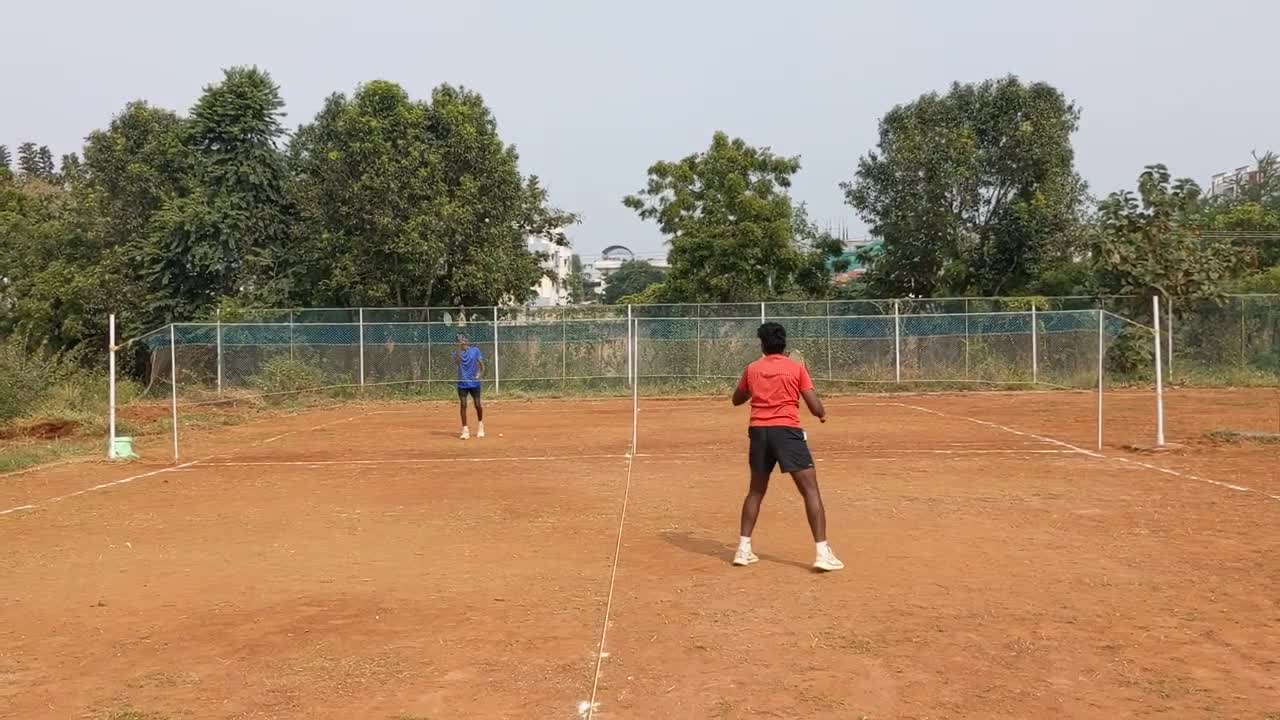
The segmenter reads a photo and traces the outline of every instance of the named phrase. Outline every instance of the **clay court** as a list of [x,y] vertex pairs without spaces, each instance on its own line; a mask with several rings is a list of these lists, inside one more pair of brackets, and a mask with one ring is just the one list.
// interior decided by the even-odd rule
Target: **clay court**
[[693,718],[1280,718],[1280,444],[1213,444],[1204,433],[1222,428],[1276,432],[1277,394],[1255,391],[1169,393],[1168,438],[1189,447],[1174,454],[1137,454],[1121,446],[1152,441],[1151,394],[1108,395],[1106,448],[1095,450],[1096,396],[1086,393],[853,395],[829,398],[831,422],[808,427],[828,510],[832,543],[848,567],[841,573],[815,576],[804,512],[788,479],[775,479],[756,533],[757,566],[730,567],[745,476],[745,412],[721,400],[640,400],[634,457],[632,401],[493,401],[484,440],[458,441],[452,404],[351,404],[185,438],[182,465],[169,465],[164,438],[142,444],[140,464],[78,463],[0,478],[0,718]]

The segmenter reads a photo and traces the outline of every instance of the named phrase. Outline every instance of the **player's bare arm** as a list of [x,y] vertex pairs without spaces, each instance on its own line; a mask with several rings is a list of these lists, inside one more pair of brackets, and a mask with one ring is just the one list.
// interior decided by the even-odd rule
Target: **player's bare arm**
[[740,387],[735,389],[732,398],[732,404],[735,406],[739,406],[749,401],[751,397],[750,390]]
[[820,422],[826,423],[826,415],[825,408],[815,389],[809,389],[801,392],[801,396],[812,415],[818,418]]

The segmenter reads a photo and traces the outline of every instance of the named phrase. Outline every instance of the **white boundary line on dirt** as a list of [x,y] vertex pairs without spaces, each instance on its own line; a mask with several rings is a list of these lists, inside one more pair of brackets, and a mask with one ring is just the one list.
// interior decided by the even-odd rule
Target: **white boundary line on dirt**
[[[230,457],[231,453],[221,453],[207,456],[181,464],[167,467],[100,484],[38,502],[18,506],[0,511],[1,516],[24,511],[31,511],[43,506],[100,490],[125,484],[164,473],[185,470],[214,458]],[[289,435],[316,430],[332,425],[352,421],[371,414],[367,412],[353,416],[327,422],[311,427],[285,433],[272,439],[276,440]],[[268,441],[252,442],[249,447],[261,445]]]
[[946,413],[928,408],[902,403],[902,407],[909,408],[937,416],[958,419],[1002,430],[1021,436],[1034,438],[1043,442],[1067,448],[1074,452],[1098,459],[1118,462],[1189,480],[1219,487],[1242,493],[1254,494],[1276,501],[1280,501],[1280,496],[1274,495],[1246,486],[1234,484],[1202,477],[1128,458],[1086,450],[1056,439],[1018,430],[996,423],[962,415]]

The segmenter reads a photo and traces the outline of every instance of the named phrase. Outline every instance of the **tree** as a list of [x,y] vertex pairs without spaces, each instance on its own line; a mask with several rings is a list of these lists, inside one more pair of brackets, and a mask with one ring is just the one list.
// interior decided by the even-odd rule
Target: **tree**
[[79,183],[83,178],[83,165],[77,153],[70,153],[62,155],[59,170],[57,174],[65,186]]
[[52,181],[56,175],[56,169],[52,153],[48,146],[40,146],[37,154],[39,169],[39,177],[47,181]]
[[0,177],[11,173],[12,157],[10,150],[6,145],[0,145]]
[[1095,253],[1095,277],[1103,292],[1125,294],[1161,294],[1167,297],[1188,298],[1213,297],[1220,293],[1224,284],[1231,279],[1238,260],[1229,243],[1221,240],[1204,240],[1200,233],[1204,209],[1200,188],[1190,179],[1172,180],[1165,165],[1148,166],[1138,179],[1138,196],[1128,191],[1113,192],[1100,206],[1100,233]]
[[608,276],[603,295],[603,301],[607,304],[617,304],[620,298],[625,296],[636,295],[647,289],[651,286],[663,282],[666,274],[663,270],[644,260],[627,260],[619,268]]
[[581,257],[575,253],[570,257],[570,269],[565,281],[568,290],[570,304],[584,304],[594,300],[594,294],[589,287]]
[[434,90],[430,102],[413,102],[399,85],[379,80],[358,87],[353,96],[331,95],[313,122],[300,128],[290,149],[302,217],[301,262],[294,295],[320,305],[472,306],[525,301],[543,273],[541,256],[528,250],[527,239],[534,235],[567,246],[563,229],[577,218],[548,206],[546,193],[536,178],[520,175],[515,148],[501,142],[495,120],[479,94],[444,84]]
[[840,254],[840,243],[806,224],[798,227],[796,210],[787,191],[800,167],[799,158],[777,156],[768,147],[756,147],[717,131],[708,149],[673,162],[659,161],[649,168],[647,187],[622,201],[643,219],[655,221],[667,238],[671,268],[663,287],[663,298],[675,302],[730,302],[762,300],[795,295],[822,296],[831,285],[825,267],[827,260]]
[[39,149],[35,143],[30,141],[22,143],[19,147],[18,156],[18,164],[19,174],[25,178],[39,178],[41,174],[41,166],[39,154]]
[[144,261],[149,286],[162,292],[152,297],[154,311],[170,318],[194,317],[211,310],[222,298],[243,294],[269,301],[285,294],[288,275],[280,265],[285,256],[292,212],[286,165],[277,143],[284,134],[280,121],[283,105],[278,89],[267,73],[256,68],[237,67],[225,71],[222,82],[208,86],[191,111],[184,135],[195,159],[182,196],[167,197],[148,228],[150,237]]
[[1207,203],[1204,237],[1229,240],[1239,251],[1246,265],[1252,270],[1262,271],[1280,264],[1280,159],[1272,152],[1260,154],[1254,152],[1255,169],[1248,180],[1240,185],[1235,193],[1213,198]]
[[1077,127],[1080,110],[1052,86],[1042,83],[1025,84],[1013,76],[974,84],[954,84],[946,95],[931,93],[889,111],[880,122],[878,148],[860,159],[854,181],[842,184],[846,198],[884,242],[884,254],[869,268],[868,281],[873,291],[882,295],[984,294],[996,295],[1024,288],[1045,266],[1069,254],[1066,241],[1084,199],[1085,185],[1074,171],[1070,137]]

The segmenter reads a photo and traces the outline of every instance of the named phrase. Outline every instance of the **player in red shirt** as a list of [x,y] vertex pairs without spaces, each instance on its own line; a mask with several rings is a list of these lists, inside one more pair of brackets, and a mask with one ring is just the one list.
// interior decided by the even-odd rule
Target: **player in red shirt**
[[818,486],[816,469],[798,418],[798,404],[802,397],[810,412],[822,422],[826,422],[825,410],[805,366],[785,356],[786,331],[779,323],[762,324],[757,332],[764,356],[748,365],[732,397],[735,406],[751,402],[749,437],[750,488],[742,507],[739,545],[733,561],[733,565],[746,566],[759,560],[752,550],[751,537],[774,466],[791,475],[804,500],[807,518],[816,544],[816,557],[813,568],[823,571],[838,571],[844,567],[827,543],[825,511]]

